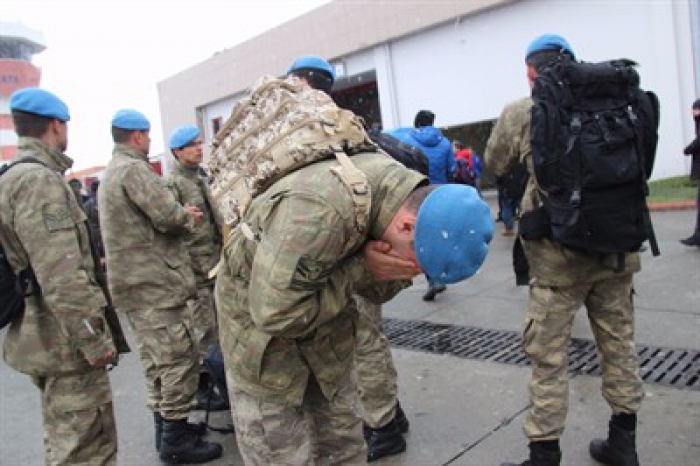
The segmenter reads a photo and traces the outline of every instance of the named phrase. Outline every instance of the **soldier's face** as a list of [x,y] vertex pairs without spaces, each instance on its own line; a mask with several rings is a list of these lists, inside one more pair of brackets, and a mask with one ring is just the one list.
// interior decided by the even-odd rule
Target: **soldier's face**
[[199,137],[182,148],[174,151],[174,153],[180,162],[184,165],[192,167],[196,167],[202,162],[203,152],[202,146],[203,142]]
[[59,120],[53,120],[53,126],[55,134],[55,143],[57,147],[61,152],[66,152],[68,145],[68,127],[67,123]]
[[151,140],[149,131],[137,131],[138,138],[137,139],[138,148],[144,155],[148,155],[150,151],[150,146]]

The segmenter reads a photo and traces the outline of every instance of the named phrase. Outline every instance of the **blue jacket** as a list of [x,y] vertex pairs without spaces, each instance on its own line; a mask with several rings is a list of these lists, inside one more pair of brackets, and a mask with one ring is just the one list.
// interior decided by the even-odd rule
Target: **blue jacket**
[[432,126],[417,128],[408,128],[406,127],[398,128],[390,132],[391,135],[406,143],[417,147],[423,151],[428,158],[429,166],[429,179],[431,184],[443,184],[447,183],[452,179],[456,169],[455,157],[450,142],[442,134],[440,130]]

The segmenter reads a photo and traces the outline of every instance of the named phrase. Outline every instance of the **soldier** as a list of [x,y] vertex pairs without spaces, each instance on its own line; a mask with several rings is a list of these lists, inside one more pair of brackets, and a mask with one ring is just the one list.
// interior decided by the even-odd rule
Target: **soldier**
[[222,447],[217,443],[209,443],[200,439],[201,432],[187,422],[196,391],[199,368],[197,344],[194,339],[193,304],[196,297],[196,284],[183,238],[203,215],[194,205],[181,206],[149,164],[147,158],[150,146],[150,123],[143,114],[134,110],[120,110],[113,117],[111,130],[115,145],[112,158],[105,171],[99,192],[99,215],[105,248],[109,287],[115,307],[124,312],[136,336],[147,387],[148,407],[153,411],[156,430],[156,448],[164,462],[205,462],[222,456]]
[[208,400],[208,388],[211,382],[211,376],[201,366],[211,346],[218,345],[218,334],[216,326],[216,312],[213,295],[214,279],[209,277],[210,272],[215,268],[220,258],[222,243],[222,222],[218,213],[214,208],[206,181],[200,174],[200,166],[203,154],[199,128],[187,125],[179,127],[170,135],[168,143],[175,160],[168,177],[168,184],[178,201],[183,205],[191,204],[197,207],[203,214],[202,219],[193,231],[186,235],[185,241],[189,251],[196,280],[198,296],[196,302],[194,314],[194,336],[199,350],[200,376],[196,395],[197,409],[228,410],[229,406],[222,397],[212,392],[213,399]]
[[[563,432],[568,406],[567,357],[574,315],[585,304],[601,356],[603,378],[603,393],[612,410],[608,440],[592,440],[589,451],[595,460],[608,465],[638,465],[635,440],[636,416],[644,395],[634,343],[633,274],[641,269],[638,253],[626,253],[624,270],[616,273],[617,254],[600,255],[574,251],[548,239],[526,240],[520,237],[530,268],[530,296],[523,340],[525,350],[532,364],[532,377],[529,385],[531,405],[523,431],[529,439],[530,457],[522,465],[559,465],[561,461],[559,439]],[[530,143],[530,111],[533,103],[530,98],[523,98],[506,106],[498,120],[488,142],[485,156],[487,165],[499,176],[509,173],[522,161],[527,165],[530,175],[522,205],[523,223],[527,214],[542,205],[542,198],[533,171]],[[562,54],[575,55],[565,38],[554,35],[545,35],[533,40],[526,54],[527,74],[531,87],[540,69]]]
[[[388,340],[381,330],[381,306],[373,303],[359,295],[354,295],[354,303],[357,308],[357,318],[356,325],[357,339],[354,364],[363,416],[363,432],[367,447],[367,460],[371,461],[403,452],[406,448],[406,442],[403,436],[409,429],[409,423],[398,402],[397,373],[391,353]],[[313,88],[329,93],[334,83],[335,75],[333,68],[326,60],[315,56],[304,56],[297,58],[288,71],[289,75],[297,76]]]
[[71,190],[61,176],[74,162],[63,153],[67,147],[67,123],[70,118],[68,107],[54,94],[38,88],[25,88],[14,93],[9,101],[13,120],[18,137],[18,158],[0,182],[0,242],[13,271],[31,276],[24,312],[9,327],[4,344],[4,359],[14,369],[28,375],[41,392],[46,461],[46,465],[117,464],[117,436],[110,385],[105,366],[116,362],[117,354],[111,331],[105,316],[106,298],[97,284],[85,216]]
[[[224,353],[239,450],[246,464],[364,464],[368,458],[357,412],[358,390],[352,376],[356,318],[352,295],[359,294],[377,304],[392,298],[424,269],[448,282],[473,271],[474,262],[464,257],[477,257],[479,265],[485,256],[483,244],[494,228],[487,206],[474,212],[462,205],[464,186],[429,187],[425,177],[374,151],[353,155],[351,163],[365,175],[370,189],[362,192],[372,197],[366,227],[358,227],[355,198],[334,173],[339,164],[334,160],[313,163],[289,173],[253,199],[242,220],[247,228],[234,228],[224,250],[222,267],[217,278],[216,291],[221,344]],[[466,244],[455,233],[468,223],[476,243]],[[440,254],[425,254],[433,249],[425,243],[444,240]]]

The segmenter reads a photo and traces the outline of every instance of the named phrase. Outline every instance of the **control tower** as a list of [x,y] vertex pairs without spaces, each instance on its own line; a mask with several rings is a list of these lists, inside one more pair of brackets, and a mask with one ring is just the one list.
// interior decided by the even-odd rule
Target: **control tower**
[[20,88],[40,86],[41,69],[32,64],[32,57],[46,48],[45,41],[42,33],[31,29],[19,23],[5,22],[0,22],[0,165],[10,160],[15,156],[17,139],[13,125],[9,107],[9,99],[13,92]]

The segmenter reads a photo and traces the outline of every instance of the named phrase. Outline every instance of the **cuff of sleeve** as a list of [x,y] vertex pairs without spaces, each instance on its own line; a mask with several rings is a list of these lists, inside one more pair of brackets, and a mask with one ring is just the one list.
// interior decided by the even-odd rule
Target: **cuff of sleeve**
[[102,358],[110,351],[116,353],[116,351],[112,337],[106,321],[104,319],[92,317],[83,321],[86,327],[86,332],[81,332],[81,337],[77,346],[88,362],[92,364],[95,361]]
[[361,253],[352,257],[348,265],[348,273],[352,283],[354,284],[354,289],[359,290],[365,288],[373,284],[374,280],[370,272],[366,267],[364,258]]
[[83,342],[79,347],[79,349],[83,354],[86,360],[91,364],[104,357],[107,353],[111,351],[116,355],[116,350],[110,336],[108,335],[95,336],[95,339],[89,342]]

